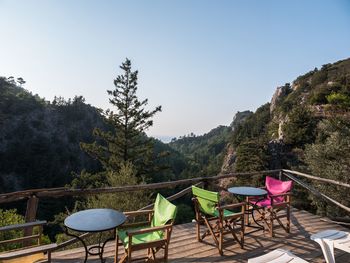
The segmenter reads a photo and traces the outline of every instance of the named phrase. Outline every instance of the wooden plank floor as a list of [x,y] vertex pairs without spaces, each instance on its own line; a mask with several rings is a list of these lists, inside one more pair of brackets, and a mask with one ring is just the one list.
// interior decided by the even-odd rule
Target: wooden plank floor
[[[277,248],[282,248],[287,249],[304,259],[310,262],[325,262],[319,245],[309,239],[310,235],[319,231],[327,229],[337,229],[347,231],[349,230],[340,226],[322,220],[323,218],[304,211],[293,209],[291,218],[292,222],[290,235],[286,233],[280,228],[276,230],[276,237],[272,238],[262,231],[258,231],[245,236],[245,246],[242,250],[236,242],[229,242],[224,248],[224,256],[220,256],[217,249],[213,245],[211,238],[207,237],[204,242],[196,242],[195,227],[194,223],[190,223],[174,226],[169,252],[169,262],[247,262],[248,258],[255,257],[261,255]],[[82,247],[77,249],[67,250],[53,253],[53,262],[71,263],[83,261],[84,251]],[[114,252],[114,241],[106,245],[105,252],[106,262],[113,262]],[[336,249],[336,261],[340,263],[350,262],[350,255]],[[100,261],[92,257],[87,261],[93,263]],[[137,256],[143,255],[147,251],[141,251],[134,254]],[[124,252],[120,249],[119,256]]]

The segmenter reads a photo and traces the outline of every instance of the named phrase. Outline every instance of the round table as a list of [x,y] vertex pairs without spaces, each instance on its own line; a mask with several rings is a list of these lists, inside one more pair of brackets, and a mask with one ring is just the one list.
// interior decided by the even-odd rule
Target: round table
[[[112,209],[88,209],[73,214],[69,216],[64,220],[65,232],[68,236],[74,237],[81,241],[85,249],[85,258],[84,262],[86,262],[89,255],[99,255],[101,262],[104,262],[103,255],[104,248],[107,242],[116,239],[116,228],[124,223],[126,219],[125,215],[122,213]],[[100,232],[100,237],[98,245],[93,246],[88,249],[83,239],[77,235],[70,233],[69,234],[69,230],[79,232]],[[106,240],[101,244],[101,238],[102,232],[113,230],[113,237]],[[93,252],[94,249],[97,249],[97,252]]]
[[[234,187],[228,188],[228,192],[229,192],[235,195],[239,201],[244,201],[241,199],[252,197],[257,197],[256,203],[259,201],[264,199],[264,197],[269,193],[265,190],[260,188],[243,186],[241,187]],[[252,205],[252,209],[246,209],[246,214],[247,216],[246,223],[249,227],[250,226],[249,219],[249,214],[251,214],[254,222],[255,222],[259,229],[263,229],[265,227],[260,224],[257,221],[254,216],[254,205]]]
[[229,192],[235,195],[241,196],[254,197],[263,196],[267,195],[267,191],[263,189],[259,188],[251,187],[242,186],[244,187],[234,187],[228,188],[228,192]]

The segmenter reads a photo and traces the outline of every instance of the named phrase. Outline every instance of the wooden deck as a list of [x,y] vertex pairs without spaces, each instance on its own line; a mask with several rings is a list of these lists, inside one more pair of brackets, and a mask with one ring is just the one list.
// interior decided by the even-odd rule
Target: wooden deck
[[[325,262],[319,245],[309,239],[310,235],[319,231],[327,229],[337,229],[347,231],[349,230],[338,225],[326,222],[320,217],[304,211],[293,209],[291,218],[292,220],[291,233],[287,234],[281,229],[276,230],[276,237],[270,238],[267,233],[260,231],[249,234],[245,236],[245,248],[241,250],[238,244],[233,242],[224,246],[224,256],[220,256],[217,249],[213,245],[212,240],[208,237],[201,243],[196,241],[194,223],[189,223],[175,226],[173,232],[169,252],[169,262],[247,262],[248,258],[255,257],[261,255],[277,248],[282,248],[287,249],[304,259],[310,262]],[[74,262],[83,262],[84,248],[76,248],[78,249],[67,250],[53,253],[53,262],[71,263]],[[110,242],[106,247],[104,256],[108,258],[106,262],[113,262],[114,252],[114,242]],[[336,261],[340,263],[350,262],[350,254],[336,250]],[[100,262],[96,258],[90,257],[88,262]],[[119,256],[124,252],[121,249]],[[136,256],[141,255],[137,251]]]

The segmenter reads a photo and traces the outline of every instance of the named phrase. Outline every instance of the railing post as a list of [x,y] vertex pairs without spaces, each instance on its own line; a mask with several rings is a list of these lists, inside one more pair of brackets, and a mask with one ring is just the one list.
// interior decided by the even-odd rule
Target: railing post
[[[36,215],[38,206],[39,198],[34,195],[31,195],[28,200],[27,203],[25,218],[25,222],[32,222],[36,220]],[[29,227],[24,229],[24,236],[29,236],[33,234],[33,227]],[[27,240],[23,242],[23,245],[26,246],[31,245],[31,241],[29,240]]]
[[205,179],[201,182],[203,182],[203,187],[204,189],[208,189],[209,188],[209,184],[208,180]]

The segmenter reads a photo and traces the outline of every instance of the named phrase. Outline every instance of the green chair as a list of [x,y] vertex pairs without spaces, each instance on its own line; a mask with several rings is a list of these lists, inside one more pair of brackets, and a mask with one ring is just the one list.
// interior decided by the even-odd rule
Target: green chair
[[[142,215],[148,215],[148,220],[143,222],[124,224],[122,228],[118,229],[118,233],[116,243],[116,251],[115,262],[117,262],[119,245],[124,245],[125,253],[119,262],[130,262],[134,260],[149,259],[157,260],[155,255],[160,249],[164,249],[164,261],[167,261],[168,255],[168,249],[173,225],[177,210],[177,207],[171,203],[159,193],[158,193],[153,210],[143,210],[123,213],[128,217],[129,220],[134,217]],[[132,260],[132,251],[147,249],[147,256],[142,258],[136,258]]]
[[[193,196],[192,200],[194,204],[196,214],[196,218],[197,240],[200,242],[208,235],[212,236],[216,246],[218,248],[220,255],[223,255],[223,236],[227,234],[232,234],[233,237],[240,245],[242,249],[244,245],[244,224],[245,204],[244,202],[222,206],[220,204],[220,196],[218,192],[214,192],[202,189],[192,185],[192,190]],[[205,232],[201,236],[200,226],[205,224],[207,228]]]

